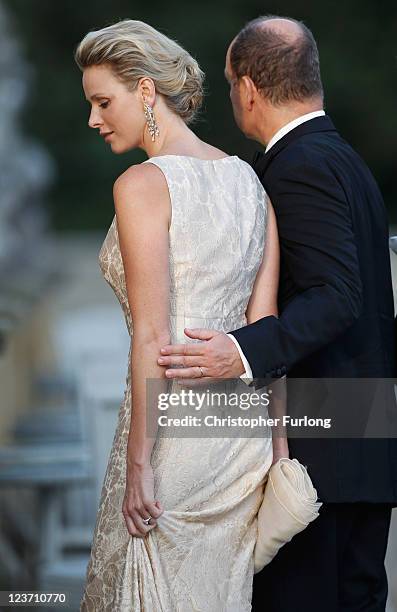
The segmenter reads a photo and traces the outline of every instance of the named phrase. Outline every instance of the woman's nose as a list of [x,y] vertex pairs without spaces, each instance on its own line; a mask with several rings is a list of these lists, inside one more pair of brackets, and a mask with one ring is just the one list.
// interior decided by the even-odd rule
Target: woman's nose
[[94,109],[91,109],[91,110],[88,122],[89,127],[94,128],[98,127],[102,124],[101,123],[100,117]]

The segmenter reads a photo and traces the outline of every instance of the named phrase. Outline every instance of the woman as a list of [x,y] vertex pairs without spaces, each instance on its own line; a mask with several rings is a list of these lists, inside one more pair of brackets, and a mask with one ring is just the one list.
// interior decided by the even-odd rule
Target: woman
[[[132,339],[129,357],[127,384],[102,491],[81,611],[217,612],[250,610],[257,512],[262,498],[264,480],[273,458],[271,434],[260,438],[170,438],[146,436],[146,423],[151,421],[146,394],[146,379],[165,380],[164,368],[157,364],[160,348],[167,343],[184,341],[184,327],[212,327],[225,332],[270,314],[277,314],[278,244],[274,214],[259,181],[249,164],[200,140],[188,127],[201,105],[203,74],[195,60],[179,45],[143,22],[126,20],[88,34],[77,47],[75,58],[83,74],[84,95],[91,104],[89,126],[98,130],[115,154],[140,147],[149,156],[146,162],[128,168],[114,183],[115,216],[99,254],[101,270],[119,298]],[[181,387],[174,381],[172,390],[177,393]]]

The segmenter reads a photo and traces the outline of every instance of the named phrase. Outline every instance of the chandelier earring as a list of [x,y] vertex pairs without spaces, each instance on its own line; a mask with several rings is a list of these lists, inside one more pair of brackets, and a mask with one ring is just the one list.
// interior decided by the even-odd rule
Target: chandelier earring
[[159,129],[155,119],[153,108],[144,100],[143,102],[144,106],[144,112],[146,119],[148,130],[151,136],[152,141],[155,141],[156,136],[159,136]]

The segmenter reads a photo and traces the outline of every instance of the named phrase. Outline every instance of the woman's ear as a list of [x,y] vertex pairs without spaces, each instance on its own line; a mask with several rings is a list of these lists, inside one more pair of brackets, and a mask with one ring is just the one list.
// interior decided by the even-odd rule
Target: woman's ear
[[154,83],[152,79],[148,77],[144,77],[139,80],[138,85],[138,90],[139,90],[143,100],[150,106],[153,107],[155,103],[156,97],[156,92]]

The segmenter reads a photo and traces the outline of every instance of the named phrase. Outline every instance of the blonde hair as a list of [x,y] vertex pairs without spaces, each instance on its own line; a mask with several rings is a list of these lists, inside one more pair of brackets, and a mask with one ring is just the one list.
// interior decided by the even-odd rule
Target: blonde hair
[[136,88],[140,78],[149,77],[153,80],[157,92],[163,95],[167,106],[182,118],[186,123],[190,123],[195,117],[202,103],[204,74],[195,59],[177,43],[144,22],[126,19],[98,30],[89,32],[77,46],[74,56],[76,62],[81,70],[93,65],[109,64],[113,73],[132,91]]

